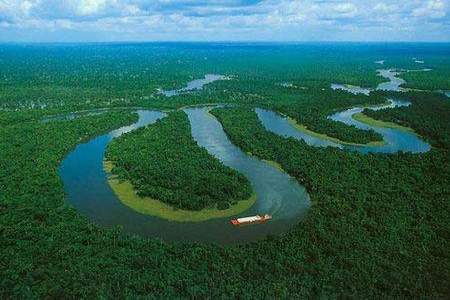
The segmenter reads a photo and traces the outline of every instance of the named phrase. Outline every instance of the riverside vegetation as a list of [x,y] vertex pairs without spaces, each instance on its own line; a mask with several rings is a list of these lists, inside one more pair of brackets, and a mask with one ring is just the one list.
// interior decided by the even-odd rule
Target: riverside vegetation
[[413,128],[421,135],[433,140],[435,147],[446,148],[450,148],[450,135],[445,133],[450,133],[450,102],[445,100],[444,96],[438,93],[415,92],[403,93],[396,93],[392,92],[385,94],[397,97],[403,97],[411,101],[413,105],[404,107],[400,107],[393,109],[386,109],[377,111],[371,110],[364,110],[363,113],[368,116],[382,121],[391,122],[408,127]]
[[217,159],[213,157],[203,148],[199,147],[192,137],[189,121],[186,114],[182,111],[176,111],[168,114],[168,116],[158,121],[154,124],[134,131],[114,140],[108,147],[106,158],[113,163],[112,173],[118,176],[119,180],[129,180],[136,190],[138,197],[148,197],[159,200],[179,209],[190,210],[200,210],[213,207],[222,210],[226,209],[235,204],[240,200],[248,199],[252,193],[250,184],[246,178],[235,170],[225,166]]
[[[357,268],[360,278],[367,278],[373,285],[388,288],[393,296],[399,286],[407,287],[409,295],[421,294],[420,290],[430,288],[429,283],[433,282],[442,287],[441,293],[448,293],[442,278],[448,278],[449,257],[446,249],[449,245],[447,237],[449,225],[446,215],[450,208],[448,200],[450,195],[449,145],[444,149],[435,149],[428,153],[416,155],[402,153],[391,155],[367,155],[348,153],[331,148],[317,149],[291,138],[286,139],[264,130],[253,110],[237,108],[233,109],[216,109],[212,113],[219,118],[232,141],[243,149],[263,159],[276,161],[290,174],[306,186],[310,192],[313,208],[303,224],[294,233],[297,246],[307,253],[300,269],[311,267],[328,279],[335,276],[350,285],[346,287],[357,290],[367,283],[358,282],[351,274],[344,275],[345,270]],[[322,269],[324,259],[344,273],[326,268]],[[448,135],[448,131],[440,134],[439,138],[431,140],[436,145]],[[386,282],[387,278],[394,278],[395,284]],[[414,282],[408,282],[410,278],[416,278]],[[441,269],[440,263],[445,263],[445,267]],[[413,275],[421,273],[420,279]],[[380,278],[375,274],[384,274]]]
[[[376,60],[385,59],[385,67],[414,68],[412,57],[421,57],[435,71],[402,74],[409,87],[450,90],[448,46],[437,44],[372,44],[231,45],[194,43],[190,44],[106,44],[82,45],[0,45],[0,294],[0,298],[136,298],[141,297],[172,298],[255,297],[302,298],[446,298],[450,295],[449,218],[450,209],[449,114],[448,99],[438,94],[415,92],[394,94],[413,102],[410,107],[363,112],[370,117],[410,127],[434,146],[428,153],[364,154],[331,148],[315,148],[297,140],[281,137],[264,130],[254,111],[255,107],[269,108],[290,116],[309,128],[352,142],[375,141],[378,136],[325,119],[330,112],[351,106],[384,102],[386,94],[379,92],[366,96],[328,90],[332,82],[374,87],[383,80],[376,76]],[[57,169],[62,159],[78,144],[92,137],[135,121],[136,115],[123,111],[82,117],[66,121],[41,122],[42,116],[92,108],[145,106],[154,109],[172,109],[187,105],[217,102],[237,104],[241,107],[216,109],[212,112],[221,122],[233,143],[260,158],[275,162],[307,188],[313,204],[305,219],[283,235],[268,237],[263,241],[234,246],[193,243],[172,243],[126,234],[119,228],[103,228],[91,222],[68,203]],[[208,73],[231,75],[234,80],[213,82],[202,90],[168,99],[154,92],[159,88],[178,88],[193,78],[201,78]],[[122,138],[133,140],[132,146],[140,145],[150,127]],[[182,124],[185,117],[178,113],[170,118]],[[194,150],[195,157],[202,157],[201,150]],[[293,83],[292,87],[279,86],[284,82]],[[118,139],[117,148],[127,146]],[[172,128],[161,121],[157,126]],[[186,167],[197,169],[195,165],[187,163]],[[172,129],[183,136],[185,131]]]

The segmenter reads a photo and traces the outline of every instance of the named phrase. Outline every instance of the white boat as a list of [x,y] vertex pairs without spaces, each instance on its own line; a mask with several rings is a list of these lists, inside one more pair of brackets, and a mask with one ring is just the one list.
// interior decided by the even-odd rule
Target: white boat
[[240,218],[234,219],[231,220],[231,224],[235,225],[235,226],[247,224],[257,224],[264,223],[267,221],[272,219],[272,216],[268,214],[264,214],[266,215],[258,215]]

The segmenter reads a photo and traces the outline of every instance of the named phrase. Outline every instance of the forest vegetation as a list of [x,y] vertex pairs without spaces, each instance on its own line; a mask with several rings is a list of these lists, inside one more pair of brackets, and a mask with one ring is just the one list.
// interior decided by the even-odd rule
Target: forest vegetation
[[[366,96],[330,90],[331,83],[344,83],[373,88],[384,80],[376,74],[377,60],[385,60],[384,68],[419,69],[410,57],[420,57],[432,71],[402,73],[409,88],[450,90],[450,58],[447,44],[300,44],[296,45],[172,43],[118,44],[0,45],[0,299],[65,298],[437,298],[448,298],[450,294],[450,200],[450,101],[442,95],[429,92],[388,93],[376,92]],[[82,115],[76,118],[41,122],[45,118],[86,109],[136,107],[165,110],[202,103],[229,103],[236,107],[215,109],[211,112],[218,118],[232,142],[243,150],[261,159],[273,162],[307,188],[313,204],[306,217],[287,232],[256,242],[230,246],[201,243],[173,243],[126,233],[121,227],[103,227],[90,220],[69,201],[58,171],[61,161],[78,145],[96,136],[136,121],[138,116],[129,110],[109,111],[99,115]],[[126,135],[113,142],[106,155],[115,163],[117,174],[139,186],[138,177],[143,175],[142,192],[152,192],[155,175],[162,180],[161,194],[171,195],[167,184],[196,198],[194,206],[181,198],[171,205],[195,209],[231,202],[227,195],[235,195],[234,201],[249,198],[248,181],[215,160],[192,140],[186,114],[174,111],[158,123]],[[327,119],[328,114],[357,105],[383,103],[388,96],[411,101],[412,106],[377,111],[367,110],[363,113],[372,118],[412,128],[433,146],[428,153],[364,154],[337,149],[312,147],[299,140],[281,137],[265,130],[254,111],[255,107],[267,108],[291,117],[312,130],[350,142],[378,141],[380,137],[373,132],[356,129]],[[231,75],[233,80],[215,82],[198,91],[168,98],[156,93],[158,89],[181,88],[190,80],[209,73]],[[200,181],[186,182],[186,177],[203,178],[201,172],[211,175],[206,180],[207,185],[222,187],[231,183],[233,190],[201,186],[204,193],[184,189],[200,186]],[[292,83],[291,87],[279,85],[284,82]]]
[[[389,155],[366,155],[346,152],[332,148],[314,148],[292,138],[286,139],[266,131],[253,110],[238,108],[228,109],[216,109],[211,112],[219,118],[232,141],[243,149],[263,159],[276,161],[291,175],[307,187],[314,205],[312,210],[299,228],[293,234],[298,245],[308,253],[300,265],[308,270],[308,265],[329,280],[340,278],[358,290],[367,284],[386,287],[393,294],[400,295],[397,287],[402,286],[409,291],[404,294],[417,295],[426,289],[428,294],[449,293],[442,279],[448,277],[449,258],[446,249],[449,245],[447,237],[449,225],[446,215],[450,209],[449,198],[450,171],[448,163],[449,149],[435,149],[428,153],[415,155],[404,153]],[[338,275],[335,270],[321,267],[325,258],[340,270]],[[358,277],[345,276],[347,268],[358,270]],[[441,131],[439,139],[449,134]],[[420,279],[414,275],[421,273]],[[433,140],[434,145],[439,140]],[[395,279],[393,284],[391,276]]]
[[438,93],[417,92],[399,93],[390,92],[389,95],[408,99],[413,104],[405,107],[400,107],[393,109],[387,109],[375,111],[367,109],[363,111],[364,114],[375,119],[389,122],[393,122],[397,124],[412,128],[418,133],[431,141],[435,147],[450,149],[450,121],[450,101],[447,100],[445,95]]
[[368,117],[368,116],[361,112],[362,113],[357,113],[352,116],[353,119],[362,123],[364,123],[373,126],[388,128],[398,129],[398,130],[414,132],[411,128],[402,126],[397,124],[397,123],[382,121]]
[[208,153],[206,149],[199,147],[192,137],[190,125],[187,115],[182,111],[176,111],[168,114],[168,116],[147,127],[135,130],[112,141],[107,150],[106,159],[113,163],[112,174],[118,176],[119,180],[128,180],[135,189],[138,196],[159,200],[179,209],[190,210],[201,210],[207,208],[217,208],[223,210],[235,204],[240,200],[246,200],[251,196],[252,190],[249,181],[241,174],[225,165]]

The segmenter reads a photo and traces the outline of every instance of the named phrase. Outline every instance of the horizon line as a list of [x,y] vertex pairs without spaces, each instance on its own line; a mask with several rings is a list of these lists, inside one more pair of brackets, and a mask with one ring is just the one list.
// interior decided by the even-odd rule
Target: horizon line
[[372,40],[362,41],[350,40],[346,41],[332,40],[316,40],[318,41],[310,40],[301,41],[277,40],[141,40],[143,41],[135,40],[126,40],[122,41],[118,40],[90,41],[84,40],[86,41],[0,41],[0,44],[106,44],[133,43],[137,44],[152,43],[236,43],[271,44],[290,44],[333,43],[354,43],[365,44],[363,43],[372,44],[410,44],[414,43],[431,44],[443,44],[450,43],[450,40],[446,41],[426,41],[428,40],[409,41],[405,40],[401,41],[384,41]]

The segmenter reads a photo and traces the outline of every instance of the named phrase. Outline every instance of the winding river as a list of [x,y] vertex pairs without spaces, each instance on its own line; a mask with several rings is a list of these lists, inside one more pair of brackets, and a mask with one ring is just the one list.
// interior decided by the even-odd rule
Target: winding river
[[[335,147],[351,151],[357,151],[363,153],[393,153],[401,151],[405,152],[418,153],[426,152],[432,149],[430,145],[413,132],[398,128],[381,127],[367,124],[354,119],[355,115],[362,112],[366,107],[354,107],[334,114],[328,117],[329,119],[351,125],[363,130],[373,130],[383,136],[384,144],[379,146],[371,145],[352,145],[331,141],[318,136],[312,135],[305,131],[300,130],[286,118],[274,112],[258,108],[256,110],[258,117],[266,129],[279,135],[305,141],[309,145],[319,147]],[[388,70],[377,70],[379,75],[389,80],[389,81],[379,84],[376,90],[393,91],[404,91],[400,86],[406,82],[402,79],[397,77],[400,73],[394,70],[390,69]],[[344,90],[354,94],[363,94],[368,95],[373,90],[356,86],[337,84],[332,84],[330,88]],[[368,107],[368,109],[375,110],[405,106],[409,106],[411,103],[407,101],[389,99],[387,104],[383,104],[376,106]]]
[[[258,108],[255,110],[260,120],[266,129],[272,132],[285,137],[291,137],[296,139],[305,141],[309,146],[324,147],[335,147],[351,151],[357,151],[363,153],[393,153],[401,151],[405,152],[418,153],[426,152],[430,150],[430,145],[413,132],[396,128],[380,127],[367,124],[354,119],[353,116],[363,111],[365,107],[355,107],[334,114],[329,117],[330,119],[354,126],[363,130],[373,130],[383,136],[384,144],[379,146],[373,145],[352,145],[330,141],[326,139],[312,135],[304,131],[298,129],[286,118],[272,111],[262,109]],[[372,107],[368,109],[376,110],[410,105],[410,103],[403,101],[390,99],[388,104],[386,104]]]
[[375,89],[356,86],[346,84],[342,84],[332,83],[330,87],[334,90],[344,90],[351,93],[356,94],[362,94],[369,95],[371,91],[377,90],[380,91],[395,91],[404,92],[412,89],[400,87],[407,82],[398,76],[403,72],[428,72],[432,69],[424,68],[426,69],[411,70],[407,70],[399,71],[392,69],[381,69],[377,70],[378,77],[379,76],[389,80],[379,84]]
[[[103,166],[103,161],[106,148],[111,140],[133,130],[153,123],[165,116],[161,111],[138,110],[139,120],[134,124],[123,127],[79,145],[63,161],[59,170],[69,200],[80,212],[96,223],[107,227],[120,226],[125,232],[177,242],[211,242],[222,244],[241,243],[261,239],[271,234],[280,234],[299,222],[306,214],[310,206],[309,197],[304,187],[280,169],[245,153],[230,142],[221,125],[209,112],[209,107],[191,107],[183,109],[189,119],[194,140],[226,165],[239,171],[248,178],[257,197],[255,204],[239,216],[245,216],[264,213],[270,213],[275,218],[266,224],[258,226],[234,227],[229,224],[230,218],[211,219],[203,222],[174,222],[156,217],[140,214],[122,203],[110,187]],[[372,129],[381,134],[386,142],[381,146],[353,145],[342,144],[299,130],[286,119],[274,112],[257,108],[256,113],[266,129],[280,135],[300,139],[313,146],[322,147],[337,147],[349,151],[391,153],[399,151],[424,152],[430,150],[430,145],[423,141],[413,132],[393,128],[379,127],[365,124],[354,119],[354,115],[363,111],[364,107],[354,107],[332,115],[330,119],[352,125],[364,130]],[[379,70],[380,75],[390,80],[381,84],[376,89],[391,90],[399,90],[403,81],[397,78],[397,73],[391,70]],[[410,105],[409,102],[390,99],[388,104],[372,107],[371,110]],[[333,85],[332,88],[343,88],[352,92],[366,94],[371,92],[359,87]],[[167,95],[174,95],[180,92],[190,90],[192,86],[176,91],[167,91]],[[196,88],[207,83],[195,83]]]
[[198,223],[190,223],[172,222],[159,218],[141,214],[122,204],[110,187],[107,180],[107,175],[103,169],[103,160],[105,151],[108,144],[112,139],[137,128],[151,124],[164,117],[164,113],[153,111],[138,111],[139,119],[137,123],[113,131],[108,134],[97,137],[86,143],[78,145],[74,151],[70,153],[62,163],[59,172],[64,184],[65,189],[72,204],[82,213],[98,224],[106,226],[120,226],[127,232],[152,237],[156,237],[169,241],[182,241],[213,242],[223,244],[245,242],[260,239],[270,234],[280,234],[301,220],[305,215],[309,207],[309,197],[305,189],[294,179],[282,171],[254,157],[248,155],[232,144],[224,132],[220,123],[208,112],[208,108],[185,108],[191,124],[193,138],[212,155],[219,159],[226,165],[239,171],[248,178],[257,197],[256,203],[240,216],[254,215],[260,213],[272,213],[274,218],[271,222],[260,226],[235,227],[229,224],[230,218],[214,219]]
[[[336,90],[343,90],[355,94],[360,94],[369,95],[371,91],[377,90],[382,91],[406,91],[407,89],[400,88],[402,84],[406,83],[406,81],[399,77],[400,72],[392,69],[377,69],[377,75],[389,80],[385,82],[379,84],[376,89],[360,87],[346,84],[342,84],[332,83],[331,85],[331,89]],[[423,70],[417,70],[420,71],[428,70],[427,68]]]

